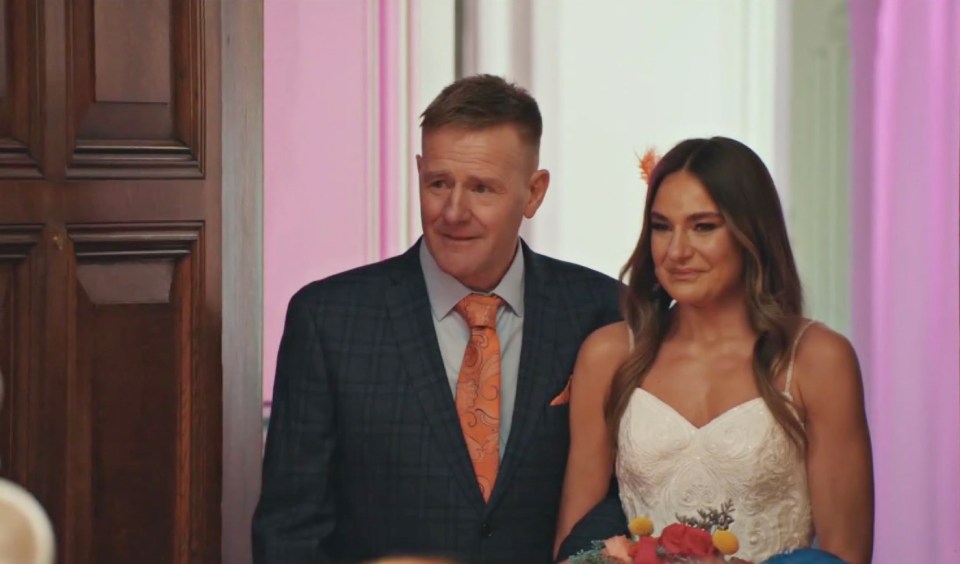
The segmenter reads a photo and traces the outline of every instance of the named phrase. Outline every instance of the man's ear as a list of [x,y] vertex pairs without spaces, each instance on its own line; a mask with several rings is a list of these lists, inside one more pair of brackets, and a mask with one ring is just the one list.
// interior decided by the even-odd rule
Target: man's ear
[[415,156],[417,168],[418,175],[418,177],[421,172],[422,168],[422,156],[418,154],[418,155]]
[[550,174],[548,170],[544,169],[539,169],[531,177],[529,187],[529,198],[524,209],[524,216],[528,219],[532,219],[542,203],[548,189],[550,181]]

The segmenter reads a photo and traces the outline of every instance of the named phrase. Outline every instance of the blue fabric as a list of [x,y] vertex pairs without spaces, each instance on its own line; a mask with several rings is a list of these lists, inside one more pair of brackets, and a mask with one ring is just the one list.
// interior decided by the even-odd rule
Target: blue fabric
[[767,560],[764,564],[844,564],[843,560],[823,550],[811,548],[800,549],[775,556]]

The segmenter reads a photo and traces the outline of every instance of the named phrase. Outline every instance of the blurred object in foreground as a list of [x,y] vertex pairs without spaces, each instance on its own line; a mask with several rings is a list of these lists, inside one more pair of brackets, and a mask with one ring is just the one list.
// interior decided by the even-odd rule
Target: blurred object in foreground
[[7,480],[0,480],[0,562],[7,564],[52,564],[54,560],[54,539],[51,524],[41,506],[33,496],[20,486]]

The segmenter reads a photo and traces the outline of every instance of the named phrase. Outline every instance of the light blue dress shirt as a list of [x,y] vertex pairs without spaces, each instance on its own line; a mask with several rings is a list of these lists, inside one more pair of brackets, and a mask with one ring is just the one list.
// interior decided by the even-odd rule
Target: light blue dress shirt
[[[500,456],[502,460],[511,427],[516,395],[522,338],[523,318],[524,259],[518,243],[513,262],[498,285],[490,294],[495,294],[505,301],[498,311],[496,328],[501,350]],[[461,363],[469,340],[470,331],[466,321],[453,309],[459,301],[473,292],[450,275],[441,270],[423,240],[420,245],[420,261],[432,310],[432,317],[444,366],[452,392],[455,396]]]

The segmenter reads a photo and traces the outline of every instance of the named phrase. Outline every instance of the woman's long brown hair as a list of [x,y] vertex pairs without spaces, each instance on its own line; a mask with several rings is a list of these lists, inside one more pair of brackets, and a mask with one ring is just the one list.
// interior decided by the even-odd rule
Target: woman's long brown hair
[[729,138],[715,137],[710,139],[692,139],[681,142],[662,157],[650,175],[641,235],[631,256],[620,275],[627,288],[622,301],[625,318],[634,335],[635,345],[631,353],[615,374],[605,408],[606,423],[614,445],[618,443],[620,422],[634,391],[642,385],[670,328],[672,299],[658,283],[651,251],[651,210],[658,190],[665,177],[684,169],[700,180],[718,207],[740,248],[744,266],[742,276],[751,326],[758,336],[753,351],[753,373],[761,396],[778,423],[799,449],[806,443],[803,427],[788,401],[775,386],[773,380],[788,364],[793,337],[803,311],[802,289],[789,241],[781,206],[771,175],[759,157],[745,145]]

